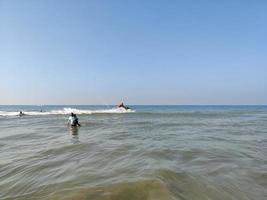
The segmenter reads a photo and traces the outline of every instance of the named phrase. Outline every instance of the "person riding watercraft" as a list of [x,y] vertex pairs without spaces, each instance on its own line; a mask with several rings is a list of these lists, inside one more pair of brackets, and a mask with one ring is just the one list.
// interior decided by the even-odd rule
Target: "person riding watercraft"
[[131,109],[127,106],[125,106],[123,102],[116,107],[120,108],[124,108],[126,110]]
[[78,123],[78,119],[76,115],[77,114],[72,113],[71,114],[68,120],[68,124],[72,126],[80,126],[79,121]]

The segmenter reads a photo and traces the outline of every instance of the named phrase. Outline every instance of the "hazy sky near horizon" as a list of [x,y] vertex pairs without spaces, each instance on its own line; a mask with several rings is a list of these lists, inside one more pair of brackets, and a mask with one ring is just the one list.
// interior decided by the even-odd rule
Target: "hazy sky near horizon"
[[142,1],[118,0],[89,1],[83,0],[28,0],[24,1],[14,0],[0,0],[0,104],[116,104],[123,100],[128,104],[267,104],[267,0],[171,0],[167,1],[159,0]]

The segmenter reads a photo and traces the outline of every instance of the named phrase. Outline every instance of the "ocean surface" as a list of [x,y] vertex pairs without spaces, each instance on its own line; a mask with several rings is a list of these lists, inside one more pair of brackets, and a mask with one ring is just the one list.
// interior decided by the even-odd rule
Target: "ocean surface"
[[[126,112],[110,106],[0,106],[0,199],[47,200],[177,200],[267,200],[267,106],[131,106],[132,110]],[[74,128],[66,126],[68,115],[72,111],[76,113],[82,127]],[[22,118],[18,116],[20,110],[26,114]]]

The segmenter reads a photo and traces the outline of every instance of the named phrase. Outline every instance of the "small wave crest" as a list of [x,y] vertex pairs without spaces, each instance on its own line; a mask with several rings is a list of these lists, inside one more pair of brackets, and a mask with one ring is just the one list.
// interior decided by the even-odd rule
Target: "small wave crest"
[[[72,108],[64,108],[60,110],[42,111],[22,111],[24,115],[34,116],[49,115],[66,115],[71,113],[80,114],[88,114],[86,115],[95,114],[115,114],[128,113],[132,113],[136,111],[131,109],[126,110],[123,108],[102,109],[100,110],[87,110]],[[19,116],[19,112],[9,111],[0,111],[0,116]]]

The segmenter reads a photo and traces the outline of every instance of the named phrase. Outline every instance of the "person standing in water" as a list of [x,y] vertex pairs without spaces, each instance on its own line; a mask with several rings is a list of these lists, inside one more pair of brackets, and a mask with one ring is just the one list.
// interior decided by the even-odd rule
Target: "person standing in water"
[[78,123],[78,119],[76,115],[77,114],[72,113],[71,114],[68,120],[68,125],[75,126],[80,126],[79,121]]

